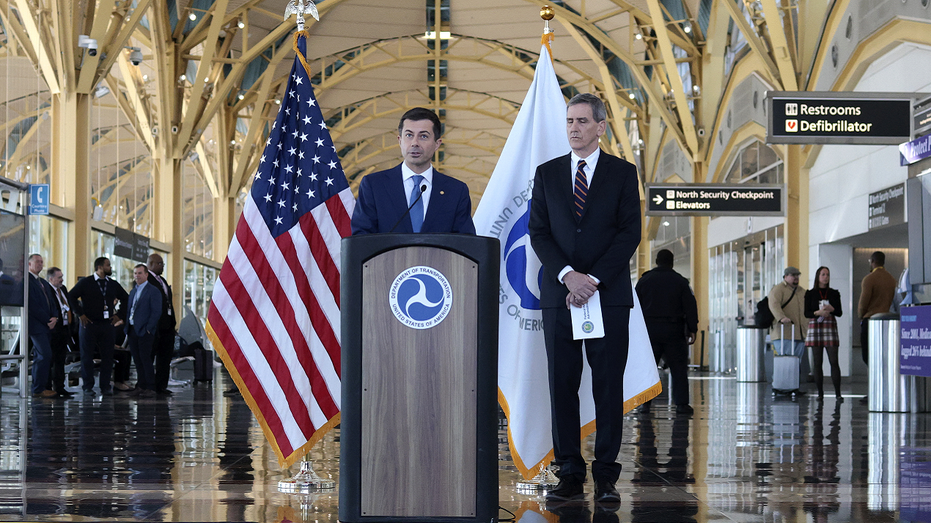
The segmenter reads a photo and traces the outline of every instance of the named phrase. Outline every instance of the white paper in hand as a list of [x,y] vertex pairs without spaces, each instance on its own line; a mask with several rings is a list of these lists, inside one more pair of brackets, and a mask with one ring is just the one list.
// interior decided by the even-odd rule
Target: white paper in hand
[[577,340],[601,338],[604,337],[604,326],[599,291],[595,291],[592,297],[581,307],[570,306],[571,318],[573,330],[573,339]]

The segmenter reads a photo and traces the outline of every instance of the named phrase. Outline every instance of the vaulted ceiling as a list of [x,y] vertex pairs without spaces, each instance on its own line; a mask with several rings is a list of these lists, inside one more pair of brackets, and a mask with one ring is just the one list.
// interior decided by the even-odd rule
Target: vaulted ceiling
[[[605,146],[643,165],[642,151],[659,148],[661,139],[674,140],[691,160],[700,162],[707,145],[701,136],[705,120],[713,117],[724,80],[724,54],[734,34],[742,33],[774,87],[793,88],[804,64],[797,58],[798,5],[789,0],[557,0],[324,0],[317,3],[321,21],[307,20],[308,54],[317,96],[353,188],[366,173],[392,166],[400,160],[395,130],[402,111],[417,105],[436,108],[446,125],[438,168],[467,182],[477,204],[531,80],[541,47],[541,6],[550,5],[553,12],[555,70],[567,97],[577,92],[596,92],[609,104],[609,133]],[[15,117],[39,122],[57,95],[115,92],[95,115],[94,142],[117,157],[99,164],[112,166],[111,186],[128,172],[150,176],[150,158],[157,149],[196,167],[212,197],[231,197],[246,188],[259,157],[294,55],[291,44],[296,20],[282,20],[287,0],[118,0],[114,1],[0,0],[1,57],[11,60],[18,79],[37,75],[45,83],[28,101],[16,102],[16,86],[0,86],[7,107],[22,105]],[[19,155],[39,154],[47,144],[34,137],[32,144],[19,146]],[[8,155],[3,166],[9,174],[15,167]],[[97,42],[95,54],[81,34]]]

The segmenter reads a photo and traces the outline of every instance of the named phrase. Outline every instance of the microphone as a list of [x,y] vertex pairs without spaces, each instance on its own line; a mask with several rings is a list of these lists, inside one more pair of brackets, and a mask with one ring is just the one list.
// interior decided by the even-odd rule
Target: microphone
[[427,188],[427,184],[422,184],[420,187],[420,191],[416,199],[411,204],[403,215],[399,219],[389,231],[389,233],[392,233],[402,220],[409,215],[412,209],[422,197]]

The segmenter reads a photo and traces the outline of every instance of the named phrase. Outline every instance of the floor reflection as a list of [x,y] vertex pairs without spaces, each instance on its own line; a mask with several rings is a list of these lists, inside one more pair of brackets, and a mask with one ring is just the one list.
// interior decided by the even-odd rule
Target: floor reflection
[[[543,497],[517,493],[513,484],[520,479],[508,453],[506,422],[499,424],[500,505],[521,522],[632,522],[931,521],[931,415],[871,414],[856,400],[865,393],[865,384],[844,382],[846,401],[804,396],[795,401],[772,398],[767,384],[738,383],[732,378],[695,374],[690,381],[695,415],[677,415],[664,394],[654,401],[651,413],[630,412],[625,421],[625,442],[621,451],[622,473],[618,485],[622,500],[619,508],[594,505],[588,483],[586,501],[549,506]],[[277,483],[297,471],[281,469],[242,397],[222,395],[231,385],[220,370],[212,384],[178,387],[170,398],[136,400],[125,397],[81,397],[70,400],[24,400],[4,394],[0,399],[0,520],[136,520],[337,522],[338,500],[336,491],[298,497],[277,492]],[[337,428],[313,449],[311,457],[319,474],[339,480],[339,432]],[[584,446],[590,460],[592,438]]]

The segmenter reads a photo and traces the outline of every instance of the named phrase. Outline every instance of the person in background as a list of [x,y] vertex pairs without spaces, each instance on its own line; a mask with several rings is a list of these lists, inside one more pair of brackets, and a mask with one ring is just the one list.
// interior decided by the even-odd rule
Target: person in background
[[53,314],[59,318],[50,336],[50,341],[52,352],[52,360],[50,380],[51,384],[50,388],[56,392],[58,397],[67,399],[74,396],[65,389],[65,364],[71,342],[76,319],[72,311],[73,307],[67,288],[63,283],[63,273],[59,267],[50,267],[47,272],[47,279],[51,288],[50,299]]
[[830,287],[830,270],[823,266],[817,269],[814,280],[813,287],[805,293],[805,317],[809,318],[805,345],[812,349],[815,382],[817,386],[819,400],[824,397],[823,382],[823,355],[827,352],[831,370],[831,376],[836,398],[841,400],[841,373],[839,363],[839,339],[836,318],[842,316],[842,307],[839,291]]
[[155,252],[148,257],[147,266],[149,274],[148,281],[153,287],[159,290],[162,298],[162,306],[153,348],[155,376],[155,390],[158,395],[171,395],[172,393],[168,388],[172,360],[174,352],[175,332],[176,319],[173,307],[173,299],[172,288],[162,276],[165,264],[161,256]]
[[29,337],[33,344],[35,353],[32,365],[32,392],[34,397],[48,398],[57,396],[56,392],[48,388],[49,379],[52,362],[52,350],[50,342],[51,331],[55,328],[58,318],[53,313],[48,282],[39,276],[44,267],[44,260],[40,254],[31,254],[28,259],[29,281],[29,301],[28,305],[29,327]]
[[[72,289],[71,294],[80,323],[80,343],[83,389],[85,395],[94,395],[94,353],[99,352],[101,359],[99,381],[100,392],[104,395],[112,395],[111,376],[113,365],[114,337],[114,326],[122,320],[121,315],[125,314],[128,296],[126,292],[118,282],[110,278],[112,271],[110,261],[105,257],[98,257],[94,263],[95,273],[78,281]],[[120,305],[116,308],[117,301]]]
[[155,375],[152,354],[153,346],[162,309],[162,302],[161,293],[155,286],[148,283],[149,273],[145,264],[139,264],[134,268],[133,275],[135,285],[128,297],[129,311],[124,329],[128,337],[130,349],[137,372],[137,381],[136,388],[133,394],[141,398],[156,397]]
[[[672,377],[672,392],[677,414],[693,414],[689,399],[688,376],[688,346],[694,343],[697,331],[698,318],[697,303],[687,280],[673,269],[674,263],[674,254],[665,248],[656,254],[656,268],[643,274],[636,285],[636,289],[643,312],[656,362],[663,358],[668,366]],[[648,401],[642,410],[646,411],[650,409]]]
[[[876,251],[871,254],[869,260],[871,271],[861,282],[861,292],[858,304],[858,315],[861,319],[861,327],[860,334],[862,359],[864,363],[868,365],[869,329],[869,318],[877,314],[890,312],[893,302],[897,281],[884,267],[885,255],[882,251]],[[868,400],[865,395],[859,402],[866,404]]]
[[774,320],[770,333],[770,338],[777,354],[786,356],[793,355],[801,359],[805,353],[804,339],[806,335],[808,323],[804,314],[804,301],[805,289],[799,286],[800,270],[789,265],[784,271],[784,280],[774,286],[768,295],[768,301]]

